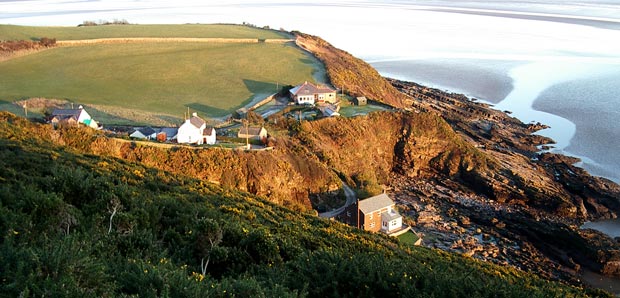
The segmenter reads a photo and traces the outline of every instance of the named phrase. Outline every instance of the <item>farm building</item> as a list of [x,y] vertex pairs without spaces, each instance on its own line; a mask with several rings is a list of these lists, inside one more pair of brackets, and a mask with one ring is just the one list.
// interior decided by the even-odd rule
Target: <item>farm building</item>
[[133,138],[151,140],[151,139],[155,139],[157,135],[157,131],[154,129],[150,127],[139,127],[141,128],[137,128],[132,134],[128,135]]
[[336,102],[336,90],[333,89],[327,86],[318,86],[313,84],[306,81],[306,82],[300,85],[293,88],[289,91],[291,99],[296,103],[300,105],[307,104],[312,104],[326,102],[332,103]]
[[[193,113],[191,117],[184,122],[178,129],[177,138],[178,143],[198,144],[199,145],[209,142],[216,142],[211,138],[215,138],[215,130],[212,128],[207,128],[206,123],[203,119],[197,116],[197,113]],[[205,130],[211,130],[213,131],[208,131],[209,135],[205,135]]]
[[363,97],[356,97],[354,101],[356,105],[360,106],[368,104],[367,103],[367,98],[362,96]]
[[215,129],[211,127],[207,127],[203,132],[204,143],[210,145],[212,145],[216,143],[216,131]]
[[172,140],[176,138],[178,128],[166,127],[162,128],[142,127],[137,127],[134,132],[129,135],[130,137],[140,139],[153,140],[155,139],[160,142],[164,142]]
[[157,134],[157,140],[161,142],[173,140],[177,138],[178,128],[170,127],[163,127]]
[[254,140],[265,140],[267,137],[267,132],[265,128],[263,127],[243,127],[239,130],[238,134],[238,138],[242,138],[244,139],[246,138]]
[[75,125],[81,123],[92,128],[98,129],[98,123],[93,120],[89,114],[84,110],[82,106],[77,109],[55,109],[52,113],[50,117],[50,121],[54,126],[63,125]]

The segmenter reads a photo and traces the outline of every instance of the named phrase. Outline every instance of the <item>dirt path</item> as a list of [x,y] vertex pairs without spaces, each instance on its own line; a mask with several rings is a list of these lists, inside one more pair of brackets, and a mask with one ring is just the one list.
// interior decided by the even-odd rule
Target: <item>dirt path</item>
[[343,181],[342,183],[342,187],[344,191],[346,197],[346,201],[344,205],[341,207],[337,209],[319,214],[320,217],[325,218],[332,218],[338,215],[343,212],[349,206],[355,203],[356,201],[356,196],[354,191]]

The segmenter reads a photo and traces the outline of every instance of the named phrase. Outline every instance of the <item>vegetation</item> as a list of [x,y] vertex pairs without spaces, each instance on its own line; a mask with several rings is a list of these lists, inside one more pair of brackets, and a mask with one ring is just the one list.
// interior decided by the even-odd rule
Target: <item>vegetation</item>
[[74,40],[104,38],[141,37],[176,37],[199,38],[246,38],[267,39],[290,38],[288,34],[277,31],[260,29],[247,26],[235,25],[217,25],[186,24],[182,25],[134,25],[112,26],[56,27],[23,26],[9,25],[0,25],[0,40],[36,40],[44,36],[57,38],[59,40]]
[[354,97],[360,96],[364,96],[370,99],[396,107],[406,107],[410,100],[402,93],[397,90],[387,81],[371,66],[362,60],[357,58],[345,51],[336,48],[319,37],[298,32],[294,32],[297,37],[297,44],[312,53],[325,64],[327,75],[332,85],[344,89],[345,92]]
[[427,297],[565,297],[606,296],[605,292],[577,288],[543,280],[527,273],[439,251],[399,244],[396,239],[368,233],[275,205],[255,196],[206,182],[109,157],[82,153],[80,146],[62,147],[49,142],[64,133],[66,144],[83,142],[78,138],[72,140],[65,132],[30,123],[9,113],[0,113],[0,266],[0,292],[4,296],[84,296],[115,297],[143,296],[200,297],[379,297],[414,296]]
[[415,233],[411,232],[408,232],[398,236],[399,241],[400,241],[405,244],[411,245],[415,245],[415,244],[419,239],[419,238]]
[[[22,57],[0,62],[0,100],[13,101],[32,97],[65,98],[81,104],[102,105],[109,111],[113,107],[122,107],[133,112],[115,116],[114,123],[125,123],[138,117],[141,111],[165,117],[170,116],[180,119],[188,107],[202,116],[221,117],[258,98],[274,93],[278,84],[296,84],[313,78],[313,73],[321,67],[317,61],[290,44],[196,43],[133,43],[129,44],[102,44],[87,46],[57,48]],[[131,28],[134,26],[119,26],[123,28]]]
[[54,47],[56,43],[56,39],[43,37],[36,41],[28,41],[24,40],[14,41],[0,41],[0,54],[11,53],[17,51],[30,50],[34,50],[42,48]]

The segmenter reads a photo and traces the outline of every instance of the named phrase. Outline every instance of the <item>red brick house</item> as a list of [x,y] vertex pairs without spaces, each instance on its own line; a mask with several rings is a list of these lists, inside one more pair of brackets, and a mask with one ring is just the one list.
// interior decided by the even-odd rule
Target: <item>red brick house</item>
[[380,231],[389,234],[400,231],[409,227],[404,227],[402,221],[402,217],[395,209],[395,203],[385,194],[381,194],[373,197],[358,201],[358,202],[347,207],[345,211],[342,215],[342,220],[354,226],[367,231],[378,232]]

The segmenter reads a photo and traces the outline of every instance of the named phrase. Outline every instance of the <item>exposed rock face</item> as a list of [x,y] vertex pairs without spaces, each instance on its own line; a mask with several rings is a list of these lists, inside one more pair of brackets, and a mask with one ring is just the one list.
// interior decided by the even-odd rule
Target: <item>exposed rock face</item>
[[[526,125],[502,112],[492,110],[487,105],[471,101],[460,94],[451,94],[412,83],[390,80],[394,86],[416,99],[413,105],[416,110],[439,113],[462,139],[473,145],[491,162],[486,169],[469,171],[476,174],[476,180],[467,175],[437,176],[424,182],[393,177],[392,182],[401,205],[430,203],[450,216],[447,223],[438,222],[433,226],[426,225],[418,228],[424,233],[434,235],[435,241],[431,246],[465,253],[480,258],[514,265],[551,278],[560,278],[577,282],[579,270],[584,267],[610,275],[620,275],[617,264],[620,259],[618,242],[597,232],[589,230],[583,231],[577,229],[583,221],[617,217],[620,207],[620,189],[618,185],[606,179],[591,176],[585,171],[572,165],[577,159],[555,154],[539,154],[537,146],[550,144],[553,140],[531,134],[546,126],[539,124]],[[469,235],[477,235],[481,238],[485,253],[478,253],[476,249],[461,244]],[[499,253],[489,253],[487,248],[495,245],[501,248]],[[468,217],[470,226],[465,225],[461,217]],[[454,228],[451,223],[462,225],[465,230]]]

